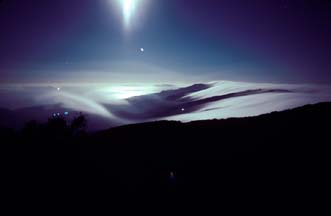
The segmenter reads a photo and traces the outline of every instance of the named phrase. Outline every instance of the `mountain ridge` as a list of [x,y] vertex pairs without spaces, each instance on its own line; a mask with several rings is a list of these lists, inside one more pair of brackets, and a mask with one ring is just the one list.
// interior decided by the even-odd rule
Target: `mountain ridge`
[[[176,121],[162,121],[122,126],[99,132],[70,136],[51,129],[44,133],[33,127],[21,134],[8,131],[7,136],[0,133],[2,144],[0,148],[1,159],[6,165],[2,171],[5,188],[2,193],[6,196],[17,195],[24,195],[23,203],[35,202],[30,195],[36,194],[38,203],[61,200],[71,203],[73,199],[79,203],[100,202],[109,203],[109,199],[130,198],[134,202],[167,204],[169,200],[183,206],[183,202],[189,204],[196,199],[202,200],[206,197],[217,197],[216,201],[226,205],[234,200],[242,199],[238,205],[272,206],[280,201],[293,205],[293,201],[310,204],[315,201],[321,202],[326,199],[319,194],[327,189],[331,180],[328,172],[330,161],[329,126],[331,119],[331,102],[303,106],[299,108],[252,117],[199,121],[184,123]],[[63,196],[69,192],[72,196]]]

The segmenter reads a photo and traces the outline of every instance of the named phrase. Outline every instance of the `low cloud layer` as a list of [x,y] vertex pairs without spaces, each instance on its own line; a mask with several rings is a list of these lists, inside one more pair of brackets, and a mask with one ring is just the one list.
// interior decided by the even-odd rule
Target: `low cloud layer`
[[[7,112],[16,113],[17,121],[25,121],[31,119],[44,120],[56,113],[68,112],[73,113],[82,112],[89,115],[92,126],[99,129],[114,126],[132,123],[165,119],[172,120],[188,121],[221,118],[252,116],[296,107],[319,102],[331,101],[331,87],[324,85],[300,85],[278,84],[248,83],[224,81],[218,81],[201,84],[196,84],[184,87],[169,85],[150,84],[138,85],[120,85],[116,86],[103,84],[87,85],[60,85],[2,86],[0,90],[1,108]],[[12,122],[9,118],[7,123]]]

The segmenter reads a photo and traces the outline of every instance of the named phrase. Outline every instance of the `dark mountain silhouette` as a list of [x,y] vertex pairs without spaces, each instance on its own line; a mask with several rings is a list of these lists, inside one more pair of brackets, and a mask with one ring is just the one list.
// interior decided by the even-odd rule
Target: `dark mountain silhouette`
[[158,93],[134,97],[127,99],[128,104],[122,105],[108,105],[109,109],[117,116],[124,119],[145,121],[182,114],[183,112],[188,113],[197,111],[201,109],[205,106],[210,103],[232,98],[271,93],[277,94],[278,93],[292,93],[292,90],[282,89],[253,89],[220,95],[207,97],[202,99],[188,97],[189,94],[205,90],[211,88],[212,84],[196,84],[188,87],[172,90],[163,91]]
[[43,125],[33,122],[29,124],[23,132],[17,132],[10,130],[1,130],[1,150],[3,190],[2,195],[20,205],[34,206],[36,204],[52,208],[61,206],[58,202],[70,203],[70,207],[84,209],[92,203],[105,207],[101,209],[111,212],[111,206],[116,205],[112,198],[128,207],[132,203],[139,203],[140,207],[162,206],[158,211],[165,208],[171,212],[174,207],[193,208],[192,203],[210,202],[214,202],[223,210],[246,212],[248,208],[255,209],[268,208],[270,213],[275,209],[282,211],[289,209],[296,210],[301,206],[310,206],[325,201],[319,193],[326,193],[330,180],[328,171],[330,162],[329,125],[331,118],[331,103],[320,103],[282,112],[276,112],[256,117],[202,121],[186,123],[163,121],[123,126],[91,134],[73,132],[72,127],[64,121],[54,119]]
[[[28,107],[19,109],[12,110],[4,109],[0,108],[0,128],[9,128],[22,129],[25,123],[31,120],[34,120],[43,123],[51,116],[58,113],[63,117],[70,119],[77,114],[81,113],[76,110],[63,108],[60,104],[55,104],[53,105],[48,105]],[[101,116],[93,114],[86,114],[89,121],[89,131],[95,131],[107,128],[109,127],[113,127],[118,125],[118,123],[110,121],[107,119]],[[64,116],[65,111],[69,113],[68,116]]]
[[182,102],[181,101],[183,97],[189,94],[207,89],[211,87],[211,85],[205,84],[195,84],[188,87],[170,90],[162,91],[158,93],[151,94],[133,97],[127,99],[128,105],[107,105],[112,112],[119,117],[124,119],[146,121],[160,117],[164,117],[175,114],[173,110],[176,109],[180,110]]

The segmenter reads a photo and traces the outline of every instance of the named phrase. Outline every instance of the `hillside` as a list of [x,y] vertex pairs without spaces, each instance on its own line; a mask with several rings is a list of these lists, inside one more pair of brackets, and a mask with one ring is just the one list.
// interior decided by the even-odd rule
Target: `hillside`
[[225,206],[234,202],[244,203],[252,207],[257,203],[273,206],[281,199],[282,206],[294,199],[301,202],[308,202],[317,196],[317,191],[323,191],[329,183],[328,170],[330,157],[329,130],[328,125],[331,119],[331,103],[321,103],[281,112],[276,112],[256,117],[201,121],[186,123],[163,121],[124,126],[92,134],[75,137],[59,136],[59,132],[52,136],[38,133],[27,137],[13,133],[7,136],[0,135],[5,140],[1,146],[2,158],[4,166],[3,171],[8,197],[14,192],[23,196],[33,193],[49,199],[78,200],[82,202],[104,202],[114,196],[121,200],[141,201],[153,197],[153,202],[158,203],[171,198],[173,204],[181,201],[189,202],[197,198],[217,196],[216,201],[222,202]]

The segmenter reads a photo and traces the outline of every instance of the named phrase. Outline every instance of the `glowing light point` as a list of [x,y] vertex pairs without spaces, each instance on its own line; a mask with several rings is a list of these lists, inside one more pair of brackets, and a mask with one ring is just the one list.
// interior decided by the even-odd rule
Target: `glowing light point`
[[140,48],[140,51],[143,52],[145,51],[144,48]]
[[185,108],[182,108],[181,111],[184,112],[185,110]]
[[60,91],[62,89],[59,87],[58,86],[57,91]]
[[69,115],[69,113],[67,110],[65,113],[64,111],[64,115],[67,115],[65,116]]

